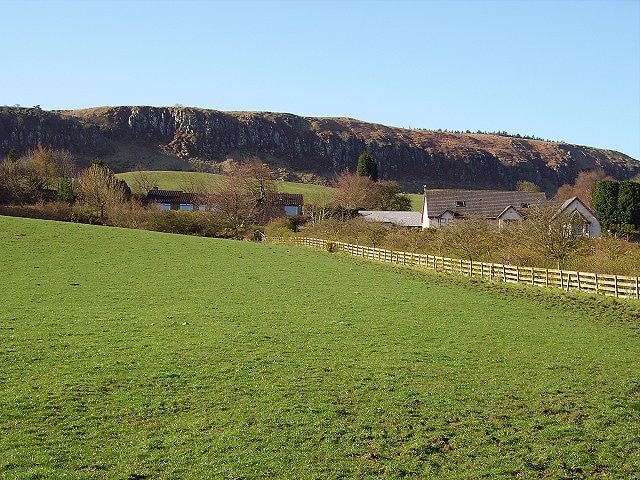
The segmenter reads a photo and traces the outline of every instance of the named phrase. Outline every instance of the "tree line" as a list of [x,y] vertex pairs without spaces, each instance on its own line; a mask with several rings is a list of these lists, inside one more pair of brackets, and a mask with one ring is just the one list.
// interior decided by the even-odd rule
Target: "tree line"
[[[4,212],[73,221],[114,225],[211,236],[240,237],[255,235],[269,220],[282,214],[274,204],[278,191],[274,173],[267,165],[255,158],[239,163],[231,162],[224,171],[225,181],[215,187],[198,185],[186,186],[183,190],[195,194],[197,204],[205,207],[204,212],[163,211],[145,204],[145,195],[133,195],[126,182],[119,180],[102,160],[96,159],[86,168],[78,168],[68,151],[51,149],[40,145],[20,156],[12,149],[0,165],[0,203]],[[377,165],[369,153],[365,152],[359,158],[356,172],[345,171],[336,177],[333,183],[335,193],[320,205],[307,205],[304,217],[293,219],[296,224],[304,223],[309,218],[319,219],[333,217],[350,218],[360,209],[410,210],[411,202],[396,183],[378,180]],[[135,186],[146,193],[155,186],[152,175],[141,173],[134,175]]]

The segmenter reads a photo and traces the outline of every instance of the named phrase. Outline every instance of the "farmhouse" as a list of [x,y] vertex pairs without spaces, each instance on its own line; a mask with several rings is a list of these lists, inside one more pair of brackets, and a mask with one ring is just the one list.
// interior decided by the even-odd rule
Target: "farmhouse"
[[302,194],[276,193],[271,194],[267,194],[266,203],[276,210],[277,213],[286,215],[287,216],[300,215],[302,214],[304,202]]
[[561,205],[547,200],[545,194],[540,192],[502,191],[493,190],[429,189],[424,189],[424,196],[422,218],[422,228],[437,228],[445,226],[457,220],[468,218],[477,218],[484,219],[501,228],[510,222],[525,220],[530,209],[535,208],[554,206],[558,206],[558,214],[567,213],[573,216],[579,216],[580,234],[585,236],[598,237],[601,233],[600,223],[593,213],[577,196],[568,200]]
[[200,202],[198,194],[174,190],[162,190],[157,187],[154,187],[150,190],[149,190],[145,199],[147,204],[155,206],[160,209],[165,210],[181,210],[185,211],[204,210],[205,206],[204,203]]
[[526,216],[526,209],[536,206],[540,206],[546,202],[546,195],[542,192],[524,192],[516,191],[441,189],[424,189],[422,228],[436,228],[444,226],[458,219],[471,218],[482,218],[501,226],[511,221],[523,220]]
[[[145,199],[147,204],[155,206],[160,209],[167,210],[198,211],[203,211],[209,208],[214,208],[205,201],[206,194],[185,192],[176,190],[162,190],[157,187],[153,187],[147,194]],[[302,214],[302,210],[304,202],[302,194],[274,193],[266,195],[265,199],[262,203],[262,207],[263,213],[267,216],[289,216]]]
[[580,235],[592,237],[599,237],[602,231],[600,222],[591,210],[577,197],[572,197],[563,203],[558,210],[559,213],[566,212],[573,216],[577,216],[579,221],[577,222],[579,230],[575,232]]

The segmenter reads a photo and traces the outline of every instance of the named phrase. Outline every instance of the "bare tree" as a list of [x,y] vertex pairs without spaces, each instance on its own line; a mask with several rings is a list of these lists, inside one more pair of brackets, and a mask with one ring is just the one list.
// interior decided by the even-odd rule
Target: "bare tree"
[[77,202],[86,207],[94,214],[99,215],[103,217],[106,209],[116,207],[126,201],[128,188],[125,183],[116,178],[111,170],[100,164],[96,163],[91,165],[77,178],[76,187]]
[[467,218],[467,219],[456,221],[438,231],[442,244],[454,252],[464,258],[473,260],[477,259],[479,260],[485,257],[489,249],[486,239],[491,235],[491,228],[489,224],[485,219],[477,218]]
[[378,192],[374,181],[370,178],[366,176],[360,176],[345,170],[335,179],[334,184],[335,189],[332,202],[346,209],[366,209],[373,208],[376,202]]
[[526,220],[518,223],[520,240],[528,245],[530,249],[544,257],[554,260],[558,269],[562,269],[567,260],[583,251],[589,243],[583,235],[584,219],[576,212],[570,213],[560,212],[554,207],[530,209]]
[[576,178],[575,183],[572,185],[565,184],[559,188],[554,197],[557,200],[564,201],[575,196],[579,197],[586,205],[591,206],[593,188],[598,181],[609,178],[602,169],[595,169],[593,170],[580,172]]
[[132,179],[131,183],[133,190],[137,193],[146,193],[153,188],[158,186],[158,175],[154,172],[139,170],[132,173]]
[[207,206],[208,210],[231,228],[241,228],[259,220],[266,220],[270,215],[269,203],[276,191],[276,184],[271,171],[268,166],[256,161],[232,166],[227,172],[225,184],[216,188],[203,196],[203,201]]

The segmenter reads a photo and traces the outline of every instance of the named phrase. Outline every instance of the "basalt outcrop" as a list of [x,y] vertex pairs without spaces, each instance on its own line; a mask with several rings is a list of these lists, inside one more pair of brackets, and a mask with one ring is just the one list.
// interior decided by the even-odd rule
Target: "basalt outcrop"
[[345,169],[354,169],[358,156],[368,150],[378,162],[380,178],[398,181],[406,190],[419,191],[424,184],[431,188],[480,188],[513,189],[518,181],[525,180],[535,183],[548,193],[552,193],[561,185],[573,182],[580,171],[601,168],[614,178],[626,179],[640,173],[640,162],[619,152],[563,143],[485,134],[461,134],[390,127],[346,118],[314,118],[282,113],[256,112],[227,112],[180,107],[106,107],[69,111],[44,111],[38,108],[0,107],[0,155],[6,155],[12,147],[21,153],[40,144],[71,151],[80,165],[98,156],[118,172],[141,167],[149,169],[216,169],[223,162],[230,159],[241,161],[257,157],[290,179],[329,180]]

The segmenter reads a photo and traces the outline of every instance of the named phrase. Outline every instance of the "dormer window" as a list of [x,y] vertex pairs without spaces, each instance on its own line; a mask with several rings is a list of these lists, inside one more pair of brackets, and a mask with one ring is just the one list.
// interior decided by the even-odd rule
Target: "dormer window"
[[524,202],[521,203],[521,208],[530,208],[530,203]]
[[462,200],[456,200],[456,207],[466,207],[466,201]]

